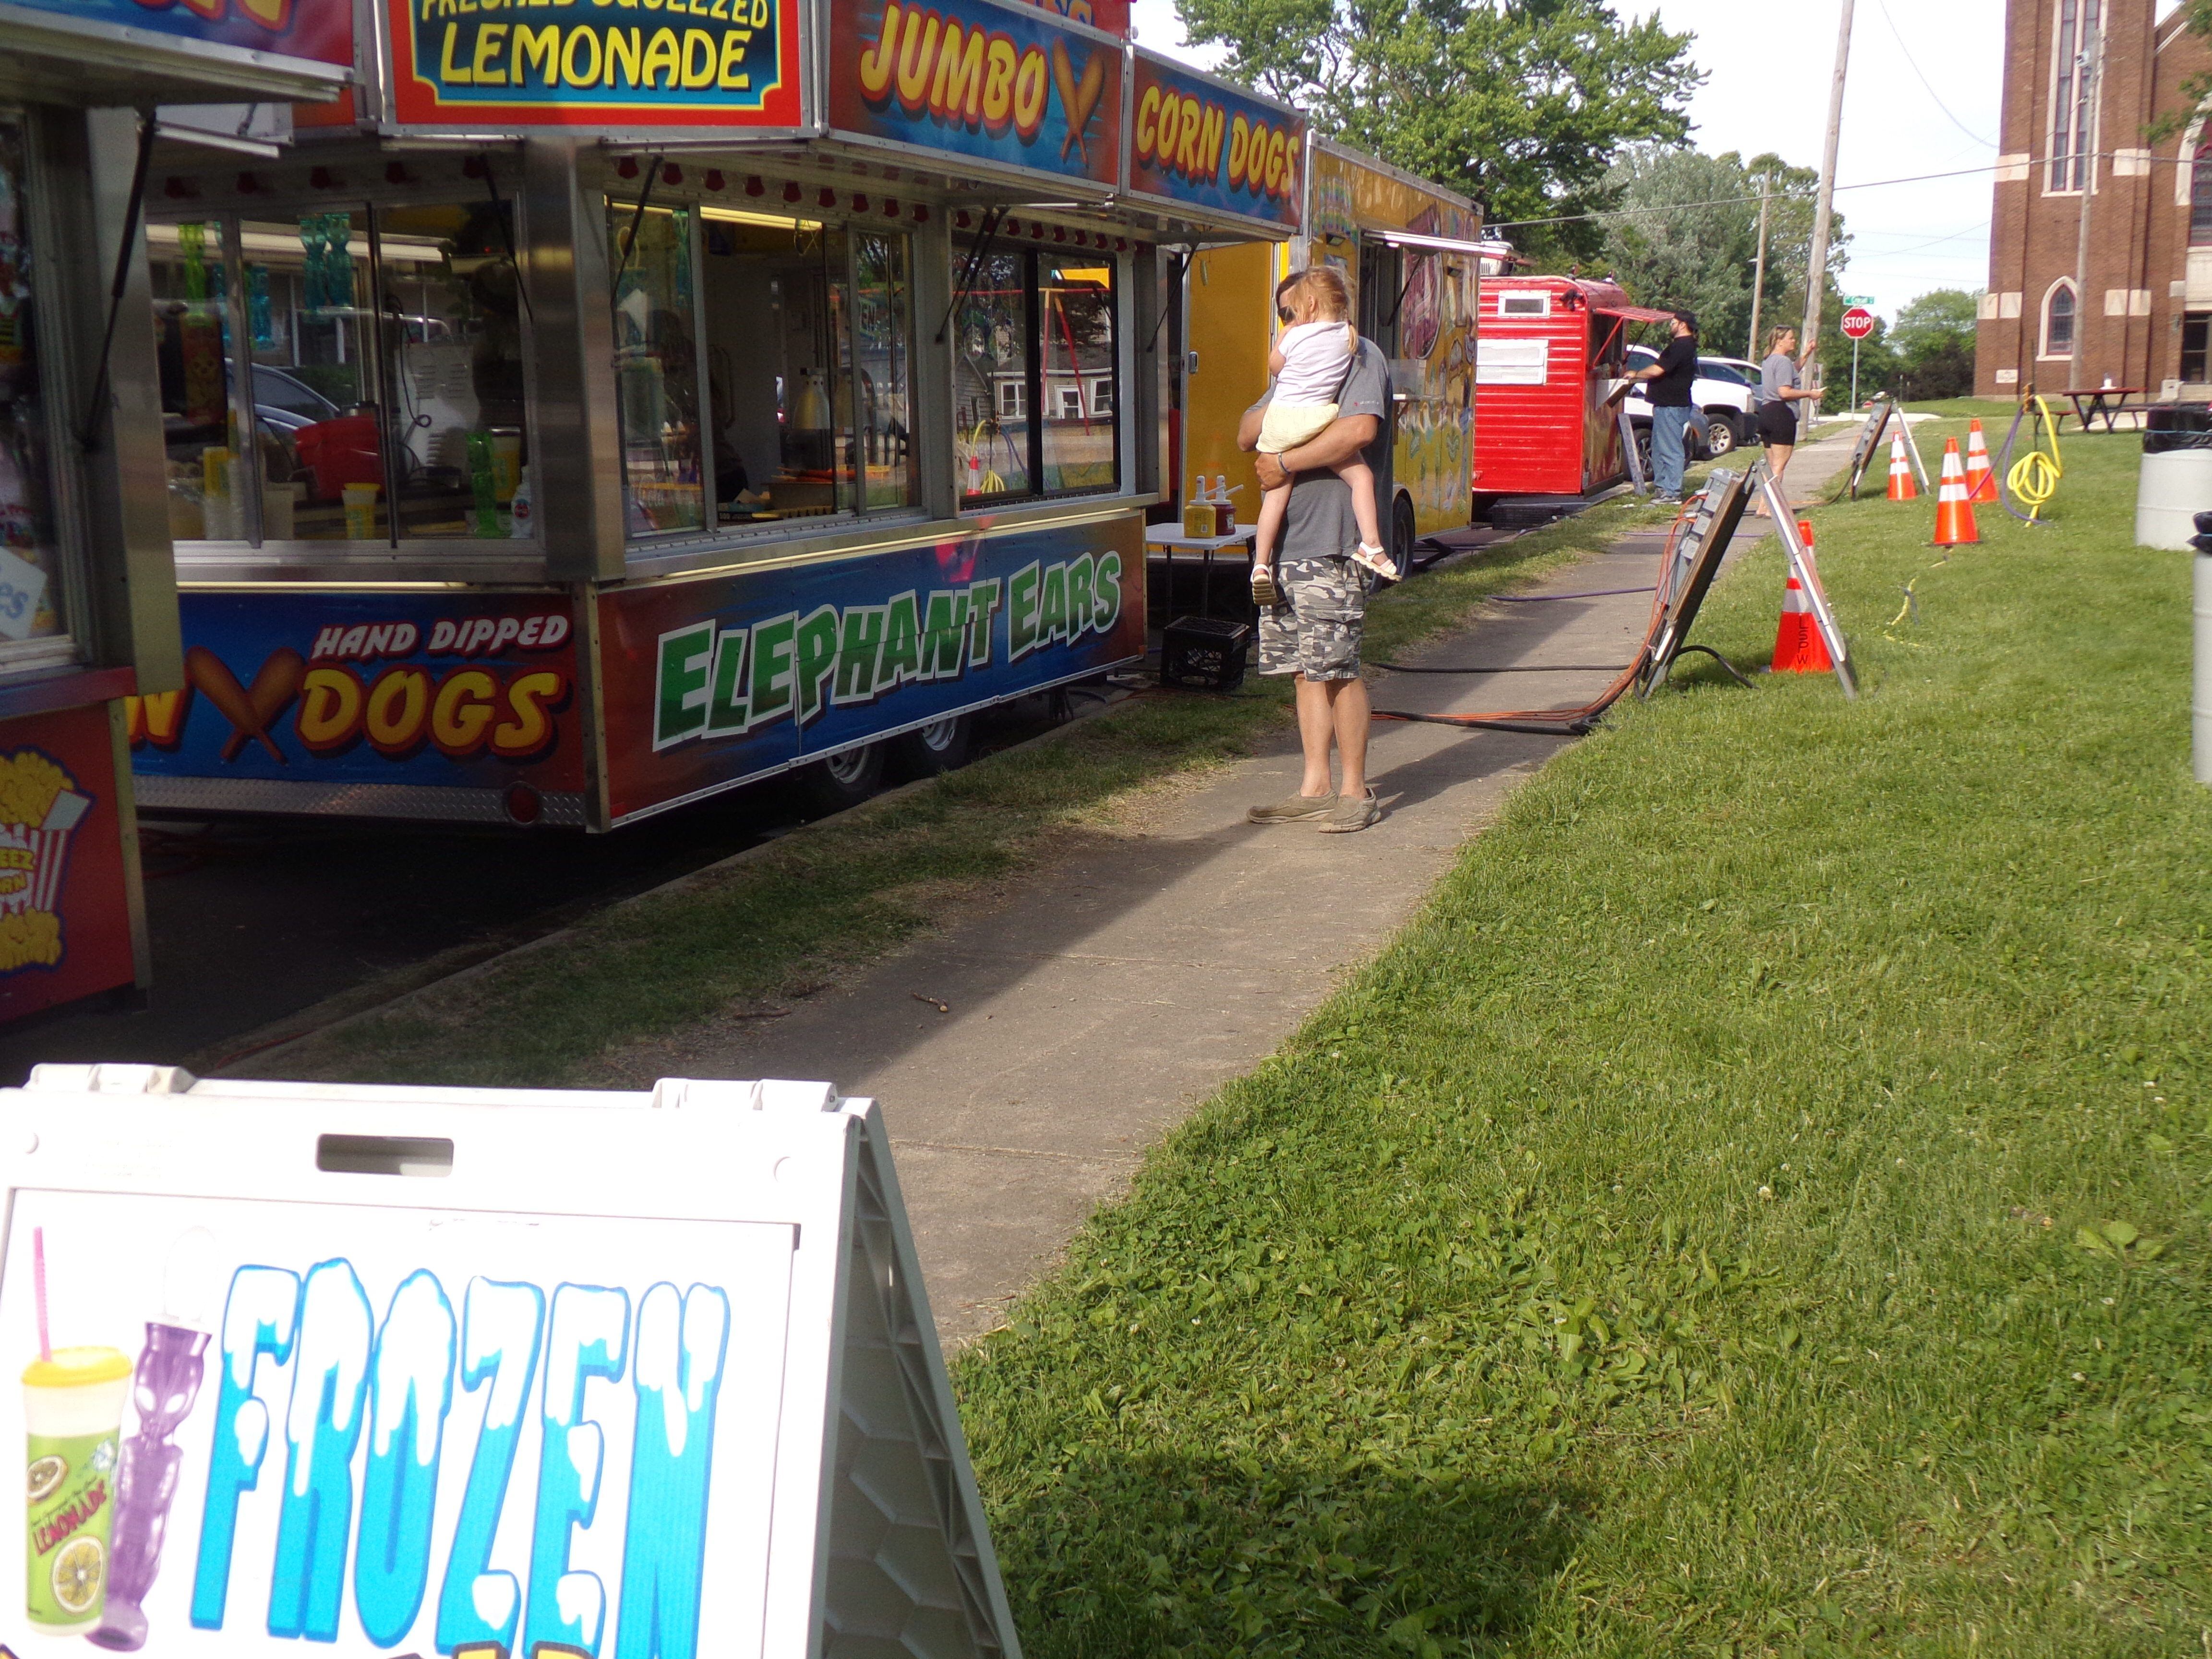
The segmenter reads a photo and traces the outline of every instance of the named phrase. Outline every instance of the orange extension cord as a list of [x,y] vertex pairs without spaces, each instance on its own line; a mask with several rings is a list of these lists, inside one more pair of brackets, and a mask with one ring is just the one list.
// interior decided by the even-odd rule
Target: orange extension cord
[[1698,497],[1687,501],[1669,527],[1660,568],[1662,580],[1655,584],[1651,617],[1644,637],[1632,663],[1594,700],[1578,707],[1456,714],[1426,714],[1377,708],[1372,711],[1372,720],[1423,723],[1559,736],[1581,736],[1593,729],[1602,714],[1635,684],[1646,667],[1668,613],[1668,595],[1664,575],[1671,569],[1681,533],[1691,520]]

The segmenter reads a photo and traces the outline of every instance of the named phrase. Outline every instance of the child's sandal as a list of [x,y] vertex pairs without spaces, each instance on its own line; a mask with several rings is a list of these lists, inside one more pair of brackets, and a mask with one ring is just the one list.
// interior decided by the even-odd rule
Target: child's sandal
[[1361,543],[1353,556],[1355,562],[1388,580],[1399,580],[1401,572],[1387,550],[1381,545]]
[[1255,564],[1250,572],[1249,580],[1252,600],[1255,605],[1263,609],[1271,608],[1282,603],[1282,594],[1270,566]]

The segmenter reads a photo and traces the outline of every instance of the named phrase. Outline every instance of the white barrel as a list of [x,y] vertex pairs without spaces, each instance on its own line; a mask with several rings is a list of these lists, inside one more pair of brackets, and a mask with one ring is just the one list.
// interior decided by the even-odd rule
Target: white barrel
[[2194,599],[2195,648],[2192,720],[2194,773],[2198,782],[2212,786],[2212,554],[2199,553],[2195,560]]
[[2212,448],[2187,448],[2144,454],[2142,461],[2135,531],[2137,545],[2186,551],[2195,533],[2193,520],[2197,513],[2212,509]]

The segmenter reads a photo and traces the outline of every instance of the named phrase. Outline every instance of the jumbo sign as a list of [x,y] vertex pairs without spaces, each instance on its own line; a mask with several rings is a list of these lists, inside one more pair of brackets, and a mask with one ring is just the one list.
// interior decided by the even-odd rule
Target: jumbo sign
[[836,129],[1111,184],[1118,179],[1123,56],[1118,44],[1035,7],[972,0],[932,7],[894,0],[833,0],[830,114]]
[[1297,224],[1306,132],[1302,118],[1234,88],[1140,52],[1136,53],[1130,175],[1133,191],[1224,210],[1285,226]]

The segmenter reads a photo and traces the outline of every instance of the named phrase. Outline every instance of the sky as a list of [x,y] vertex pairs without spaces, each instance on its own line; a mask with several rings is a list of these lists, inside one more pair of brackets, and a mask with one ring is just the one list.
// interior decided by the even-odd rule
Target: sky
[[[1857,0],[1841,129],[1836,206],[1851,240],[1844,291],[1869,298],[1886,318],[1917,295],[1938,288],[1978,289],[1985,285],[1993,180],[1986,171],[1905,185],[1882,182],[1990,167],[1997,155],[2004,0]],[[1749,8],[1740,0],[1616,0],[1613,9],[1626,19],[1657,15],[1668,29],[1695,34],[1690,56],[1707,78],[1691,100],[1692,143],[1706,152],[1777,153],[1793,164],[1819,167],[1841,9],[1840,0],[1799,0]],[[1133,0],[1138,39],[1148,46],[1208,67],[1212,55],[1186,49],[1172,0]],[[2158,0],[2162,18],[2179,0]]]

